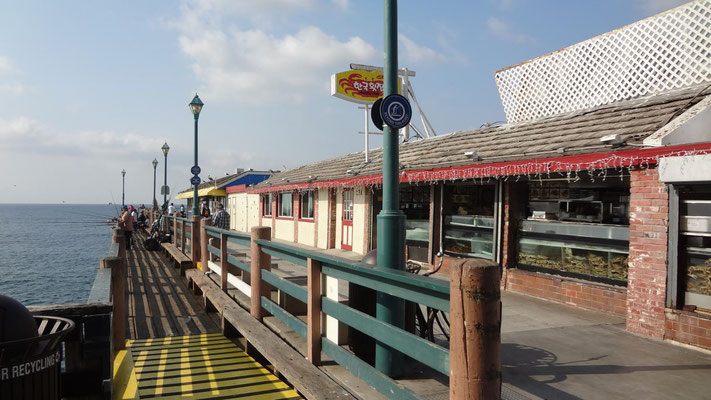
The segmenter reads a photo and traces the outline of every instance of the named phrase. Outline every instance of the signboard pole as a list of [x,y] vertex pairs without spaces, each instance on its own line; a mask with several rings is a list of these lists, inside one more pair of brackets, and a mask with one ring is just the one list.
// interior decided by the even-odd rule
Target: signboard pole
[[369,107],[366,103],[364,108],[365,110],[364,118],[365,128],[364,133],[365,131],[365,163],[369,163]]
[[[399,208],[399,140],[398,130],[384,125],[383,138],[383,199],[382,210],[377,218],[377,262],[380,267],[404,270],[405,230],[405,216]],[[385,55],[384,76],[384,97],[397,94],[398,76],[397,68],[398,60],[397,33],[397,0],[384,0]],[[405,306],[403,300],[378,291],[376,307],[376,317],[380,320],[400,328],[404,327]],[[375,355],[375,366],[381,372],[390,376],[399,376],[403,362],[403,355],[381,342],[376,342]]]

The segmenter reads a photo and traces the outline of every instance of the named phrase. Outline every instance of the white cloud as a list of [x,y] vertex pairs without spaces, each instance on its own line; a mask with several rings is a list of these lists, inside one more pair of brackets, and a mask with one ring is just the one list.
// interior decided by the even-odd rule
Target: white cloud
[[20,72],[20,71],[11,60],[6,57],[2,56],[0,56],[0,74],[7,74],[16,73]]
[[511,42],[520,44],[533,42],[534,38],[533,37],[517,31],[509,24],[504,21],[492,16],[487,19],[486,24],[490,32],[500,39]]
[[25,86],[18,82],[0,82],[0,93],[5,94],[16,95],[20,95],[24,94],[27,90]]
[[399,52],[405,61],[416,62],[427,62],[429,63],[446,61],[447,57],[428,47],[422,46],[419,45],[401,33],[398,36],[398,38],[400,47]]
[[[260,104],[275,100],[288,101],[303,101],[311,95],[327,91],[330,75],[352,62],[373,63],[377,53],[374,47],[358,36],[342,40],[314,26],[304,26],[294,32],[274,35],[268,27],[258,27],[258,22],[247,28],[236,19],[226,23],[224,17],[237,8],[232,3],[224,1],[212,1],[206,6],[199,3],[200,12],[191,14],[185,6],[181,21],[172,25],[180,30],[179,43],[181,51],[191,59],[194,76],[204,84],[201,90],[207,97],[217,100],[235,100],[243,103]],[[287,8],[304,7],[312,2],[302,2],[287,0],[272,0],[266,5],[254,6],[263,11],[281,5]]]
[[653,13],[658,13],[679,6],[688,2],[688,0],[637,0],[638,4],[646,11]]
[[349,7],[350,0],[332,0],[332,2],[340,8],[344,10],[348,9]]
[[126,134],[120,134],[113,132],[91,130],[74,132],[60,132],[38,121],[25,117],[19,117],[11,120],[0,119],[0,140],[3,144],[3,150],[9,150],[15,153],[58,155],[66,155],[72,157],[80,155],[94,159],[102,160],[108,157],[124,158],[128,155],[142,157],[152,156],[162,144],[162,140],[130,133]]

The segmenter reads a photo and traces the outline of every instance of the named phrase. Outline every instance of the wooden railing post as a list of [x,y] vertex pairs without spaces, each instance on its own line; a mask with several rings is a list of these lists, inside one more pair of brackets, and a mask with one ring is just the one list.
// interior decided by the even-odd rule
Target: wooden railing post
[[500,336],[501,322],[500,278],[499,265],[488,260],[478,259],[470,259],[452,267],[450,273],[450,336],[450,399],[500,399],[501,387]]
[[178,247],[179,244],[178,239],[178,221],[177,217],[173,216],[173,245],[177,247]]
[[116,352],[125,348],[126,334],[126,303],[125,299],[126,281],[126,274],[127,262],[124,257],[108,257],[104,259],[104,267],[111,269],[111,292],[113,308],[112,319],[112,333],[113,351]]
[[206,231],[205,226],[212,226],[212,221],[208,218],[204,218],[200,220],[201,229],[200,230],[200,246],[201,262],[202,266],[201,271],[205,272],[209,271],[208,263],[210,259],[210,254],[207,248],[208,242],[208,236]]
[[321,262],[308,258],[307,261],[307,287],[308,291],[307,306],[307,357],[313,365],[321,365],[321,294]]
[[223,291],[227,293],[228,289],[228,285],[227,278],[228,274],[227,247],[227,240],[228,236],[224,233],[221,233],[220,238],[220,252],[221,274],[221,287]]
[[186,235],[185,226],[186,228],[186,222],[184,219],[180,221],[181,227],[181,231],[180,248],[181,252],[185,253]]
[[251,227],[251,265],[250,272],[251,300],[250,311],[253,317],[261,321],[265,313],[261,306],[261,295],[269,298],[270,290],[269,285],[261,280],[261,269],[270,270],[271,264],[271,256],[261,251],[261,246],[254,241],[257,239],[271,240],[271,227],[259,226]]
[[126,244],[124,232],[123,228],[116,227],[118,228],[114,228],[114,234],[113,232],[112,243],[119,243],[119,251],[118,256],[125,258],[126,256]]
[[193,215],[191,218],[191,247],[190,254],[192,262],[193,268],[197,268],[197,263],[200,258],[201,250],[200,220],[200,216]]

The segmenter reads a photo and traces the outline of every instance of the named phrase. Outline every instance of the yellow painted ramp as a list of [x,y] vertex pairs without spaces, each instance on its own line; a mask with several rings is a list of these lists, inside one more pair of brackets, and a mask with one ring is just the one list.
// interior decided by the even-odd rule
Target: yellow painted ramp
[[178,398],[203,399],[301,399],[298,393],[276,377],[221,334],[203,334],[199,335],[127,341],[127,350],[116,355],[114,371],[114,398],[125,399]]

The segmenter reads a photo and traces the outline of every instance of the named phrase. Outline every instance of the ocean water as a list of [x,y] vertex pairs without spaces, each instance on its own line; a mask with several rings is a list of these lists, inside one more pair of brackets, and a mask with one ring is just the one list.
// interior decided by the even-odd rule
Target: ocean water
[[114,205],[76,205],[0,204],[0,293],[14,298],[25,305],[74,303],[86,302],[99,265],[99,260],[108,254],[112,234],[111,225],[105,222],[116,215],[118,210]]

